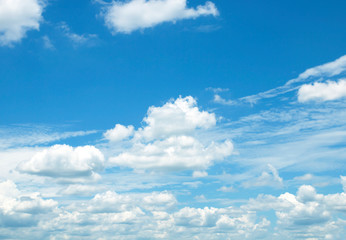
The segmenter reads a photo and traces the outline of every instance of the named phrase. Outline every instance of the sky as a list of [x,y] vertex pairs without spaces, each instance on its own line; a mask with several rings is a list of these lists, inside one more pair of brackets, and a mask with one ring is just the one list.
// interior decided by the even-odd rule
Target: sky
[[252,239],[343,239],[346,234],[346,13],[346,2],[341,0],[317,1],[194,0],[0,0],[0,239],[144,239],[193,239],[197,240]]

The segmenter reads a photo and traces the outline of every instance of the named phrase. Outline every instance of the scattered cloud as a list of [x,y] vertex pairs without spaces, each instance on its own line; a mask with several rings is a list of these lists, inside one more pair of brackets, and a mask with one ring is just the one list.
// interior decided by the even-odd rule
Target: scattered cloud
[[204,90],[209,91],[210,91],[214,93],[218,93],[230,91],[229,90],[228,88],[219,88],[209,87]]
[[228,186],[222,186],[222,187],[217,190],[217,191],[226,192],[235,192],[235,190],[232,186],[226,187]]
[[336,100],[341,98],[346,97],[346,79],[341,79],[337,82],[332,81],[328,81],[325,83],[319,82],[315,82],[311,84],[305,84],[300,87],[298,93],[298,101],[300,102],[315,101],[325,101]]
[[266,187],[264,186],[271,187],[282,187],[283,185],[283,179],[280,177],[278,172],[277,169],[270,164],[268,164],[268,170],[270,171],[263,171],[261,175],[257,178],[243,183],[243,186],[247,188],[256,187]]
[[63,32],[66,37],[76,46],[84,45],[91,46],[95,45],[98,38],[99,37],[95,34],[78,34],[72,31],[68,25],[64,22],[62,22],[59,27]]
[[54,50],[55,48],[55,47],[48,36],[46,35],[42,37],[43,43],[43,47],[47,49]]
[[129,1],[114,1],[109,5],[105,6],[104,18],[107,26],[111,29],[114,34],[119,33],[126,33],[128,34],[134,31],[152,27],[165,22],[175,22],[184,19],[194,19],[201,16],[217,16],[219,13],[214,3],[208,1],[204,5],[200,5],[195,8],[187,8],[187,0],[131,0]]
[[34,30],[38,30],[42,19],[42,14],[44,7],[44,1],[38,0],[0,0],[0,45],[5,46],[11,46],[25,37],[27,31]]
[[230,100],[227,100],[223,98],[218,94],[215,94],[214,97],[213,102],[223,105],[227,105],[229,106],[237,104],[237,102],[229,99]]

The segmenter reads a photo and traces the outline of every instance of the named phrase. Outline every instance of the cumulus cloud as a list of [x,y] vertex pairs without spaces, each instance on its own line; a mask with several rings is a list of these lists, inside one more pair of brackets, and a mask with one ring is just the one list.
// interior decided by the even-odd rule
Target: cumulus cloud
[[69,206],[55,218],[48,222],[45,229],[58,229],[61,231],[55,233],[59,239],[58,234],[62,232],[66,233],[70,236],[76,234],[81,234],[88,239],[112,236],[120,237],[122,239],[133,239],[135,238],[152,239],[227,239],[236,236],[241,238],[247,237],[256,239],[256,234],[265,231],[270,224],[268,220],[264,218],[258,219],[253,211],[249,211],[233,208],[215,208],[211,207],[199,208],[185,207],[181,209],[176,209],[178,203],[174,195],[166,191],[161,192],[143,193],[117,193],[110,191],[101,194],[97,194],[93,199],[86,201],[81,204],[73,204]]
[[[145,169],[173,171],[190,169],[191,170],[202,170],[206,169],[216,161],[220,161],[231,154],[233,149],[233,144],[228,140],[221,142],[216,142],[205,137],[203,143],[194,136],[199,131],[205,131],[215,126],[216,122],[215,114],[200,110],[195,99],[189,96],[184,98],[180,97],[175,100],[171,100],[160,107],[150,107],[145,118],[143,120],[144,126],[134,131],[132,126],[126,127],[118,124],[114,129],[108,130],[104,135],[107,139],[116,141],[125,140],[129,143],[129,148],[116,156],[110,158],[109,162],[118,166],[128,167],[136,169]],[[131,139],[126,139],[133,136]]]
[[201,16],[205,16],[209,15],[216,16],[218,15],[218,11],[214,3],[208,1],[204,5],[200,5],[195,8],[187,8],[187,0],[131,0],[129,1],[113,1],[111,5],[106,7],[106,10],[104,16],[106,24],[114,33],[130,33],[136,30],[141,29],[149,28],[165,22],[175,22],[184,19],[194,19]]
[[206,111],[201,111],[197,106],[197,101],[193,97],[189,96],[184,98],[180,97],[175,100],[170,100],[161,107],[150,106],[146,117],[142,120],[147,126],[138,130],[135,137],[139,138],[143,138],[147,140],[160,139],[166,138],[172,136],[184,135],[192,133],[195,129],[208,129],[216,125],[216,118],[214,113],[210,113]]
[[23,227],[34,226],[38,223],[40,215],[50,212],[57,206],[57,202],[51,199],[45,200],[40,197],[39,193],[35,193],[25,194],[18,190],[16,184],[9,180],[0,183],[0,227]]
[[95,177],[97,173],[103,170],[104,164],[104,156],[98,149],[92,146],[86,146],[73,148],[73,147],[66,145],[55,145],[36,154],[28,161],[18,164],[18,170],[21,172],[35,175],[44,176],[55,178],[86,178]]
[[[329,234],[336,234],[333,239],[340,239],[337,237],[338,231],[334,231],[339,228],[338,223],[343,220],[339,219],[336,219],[332,216],[338,216],[337,212],[344,212],[346,208],[346,193],[340,193],[324,195],[316,192],[315,188],[309,185],[303,185],[298,190],[296,195],[289,193],[284,193],[277,197],[269,195],[261,195],[254,199],[250,200],[248,205],[245,208],[258,211],[265,211],[270,209],[274,209],[278,220],[277,222],[280,228],[286,231],[289,230],[287,234],[293,234],[295,239],[296,238],[307,236],[318,239],[323,239]],[[330,227],[336,229],[332,232],[330,231]],[[303,227],[305,231],[301,231]]]
[[116,142],[128,138],[134,134],[134,128],[133,126],[129,126],[127,127],[120,124],[116,124],[116,126],[112,129],[108,130],[104,133],[104,137],[108,140],[112,142]]
[[32,30],[38,30],[42,19],[42,14],[44,6],[44,0],[0,0],[0,45],[9,46],[25,37],[27,31]]
[[317,101],[325,101],[336,100],[341,98],[346,97],[346,79],[341,79],[337,82],[332,81],[328,81],[325,83],[317,82],[310,84],[305,84],[300,87],[298,93],[298,101],[301,102],[305,102],[314,100]]

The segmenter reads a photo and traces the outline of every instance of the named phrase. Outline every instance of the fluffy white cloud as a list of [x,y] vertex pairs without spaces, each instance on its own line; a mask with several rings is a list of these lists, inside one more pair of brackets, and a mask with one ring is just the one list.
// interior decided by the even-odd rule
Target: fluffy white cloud
[[184,98],[180,97],[175,100],[171,100],[160,107],[150,107],[143,121],[146,126],[134,131],[132,126],[127,127],[118,125],[113,129],[107,131],[104,136],[110,140],[117,141],[123,140],[133,135],[132,139],[127,140],[129,144],[129,148],[116,156],[109,159],[109,162],[118,166],[128,167],[136,169],[149,169],[173,171],[190,169],[193,170],[203,170],[209,167],[216,161],[222,160],[231,154],[233,149],[233,144],[227,140],[223,142],[215,142],[206,136],[203,143],[194,136],[198,131],[205,131],[216,125],[216,119],[215,114],[200,110],[195,99],[189,96]]
[[[266,211],[270,209],[275,210],[278,226],[282,229],[289,235],[293,235],[293,239],[305,236],[314,239],[324,239],[332,233],[332,239],[340,239],[338,236],[339,232],[337,230],[342,219],[338,219],[338,212],[346,212],[346,193],[340,193],[325,195],[316,193],[316,191],[314,187],[307,185],[302,185],[299,189],[296,195],[289,193],[282,194],[278,197],[267,195],[261,195],[256,199],[250,200],[248,206],[244,207],[247,209],[259,211]],[[331,228],[335,228],[333,232],[330,231]]]
[[147,126],[139,129],[136,133],[136,138],[143,138],[147,140],[157,139],[161,139],[173,136],[190,134],[197,129],[208,129],[216,125],[216,118],[214,113],[199,110],[196,100],[190,96],[184,98],[180,97],[175,100],[171,100],[161,107],[150,106],[146,117],[142,120]]
[[98,149],[92,146],[86,146],[73,148],[73,147],[66,145],[55,145],[38,153],[37,153],[29,160],[18,165],[18,170],[25,173],[56,178],[86,178],[95,177],[97,173],[103,170],[104,166],[104,156]]
[[341,79],[337,82],[332,81],[328,81],[325,83],[316,82],[311,84],[305,84],[301,86],[298,92],[298,101],[301,102],[306,102],[311,100],[315,100],[324,101],[340,99],[341,98],[346,97],[346,79]]
[[42,0],[0,0],[0,45],[11,45],[12,43],[20,41],[25,35],[27,31],[32,30],[39,30],[40,21],[42,20],[42,13],[44,5]]
[[185,136],[181,136],[177,137],[171,137],[161,141],[161,140],[146,144],[136,143],[130,150],[115,157],[110,158],[110,162],[120,166],[124,166],[139,169],[155,169],[166,170],[205,169],[212,165],[216,160],[222,160],[231,154],[233,149],[232,143],[229,140],[219,144],[213,143],[206,147],[193,137]]
[[209,15],[216,16],[218,15],[218,10],[212,2],[208,2],[204,5],[199,5],[196,9],[187,7],[187,0],[131,0],[129,1],[114,1],[111,5],[106,8],[105,17],[106,25],[115,33],[130,33],[135,30],[149,28],[164,22],[174,22],[183,19],[193,19],[201,16],[205,16]]
[[4,182],[0,182],[0,227],[22,227],[33,226],[37,224],[39,220],[39,216],[46,213],[51,212],[57,206],[57,202],[50,199],[46,200],[42,199],[38,193],[22,194],[17,188],[16,184],[9,180]]
[[116,142],[131,137],[134,133],[134,128],[133,126],[129,126],[127,127],[120,124],[116,124],[114,128],[106,131],[104,134],[104,137],[108,140],[112,142]]

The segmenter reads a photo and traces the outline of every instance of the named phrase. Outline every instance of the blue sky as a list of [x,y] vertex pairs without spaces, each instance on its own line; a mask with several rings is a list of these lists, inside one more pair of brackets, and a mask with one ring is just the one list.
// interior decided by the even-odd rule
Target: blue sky
[[345,18],[346,3],[342,1],[240,1],[130,0],[126,1],[0,0],[0,145],[0,239],[195,239],[342,239],[346,232],[346,178],[345,167],[346,145],[346,44]]

